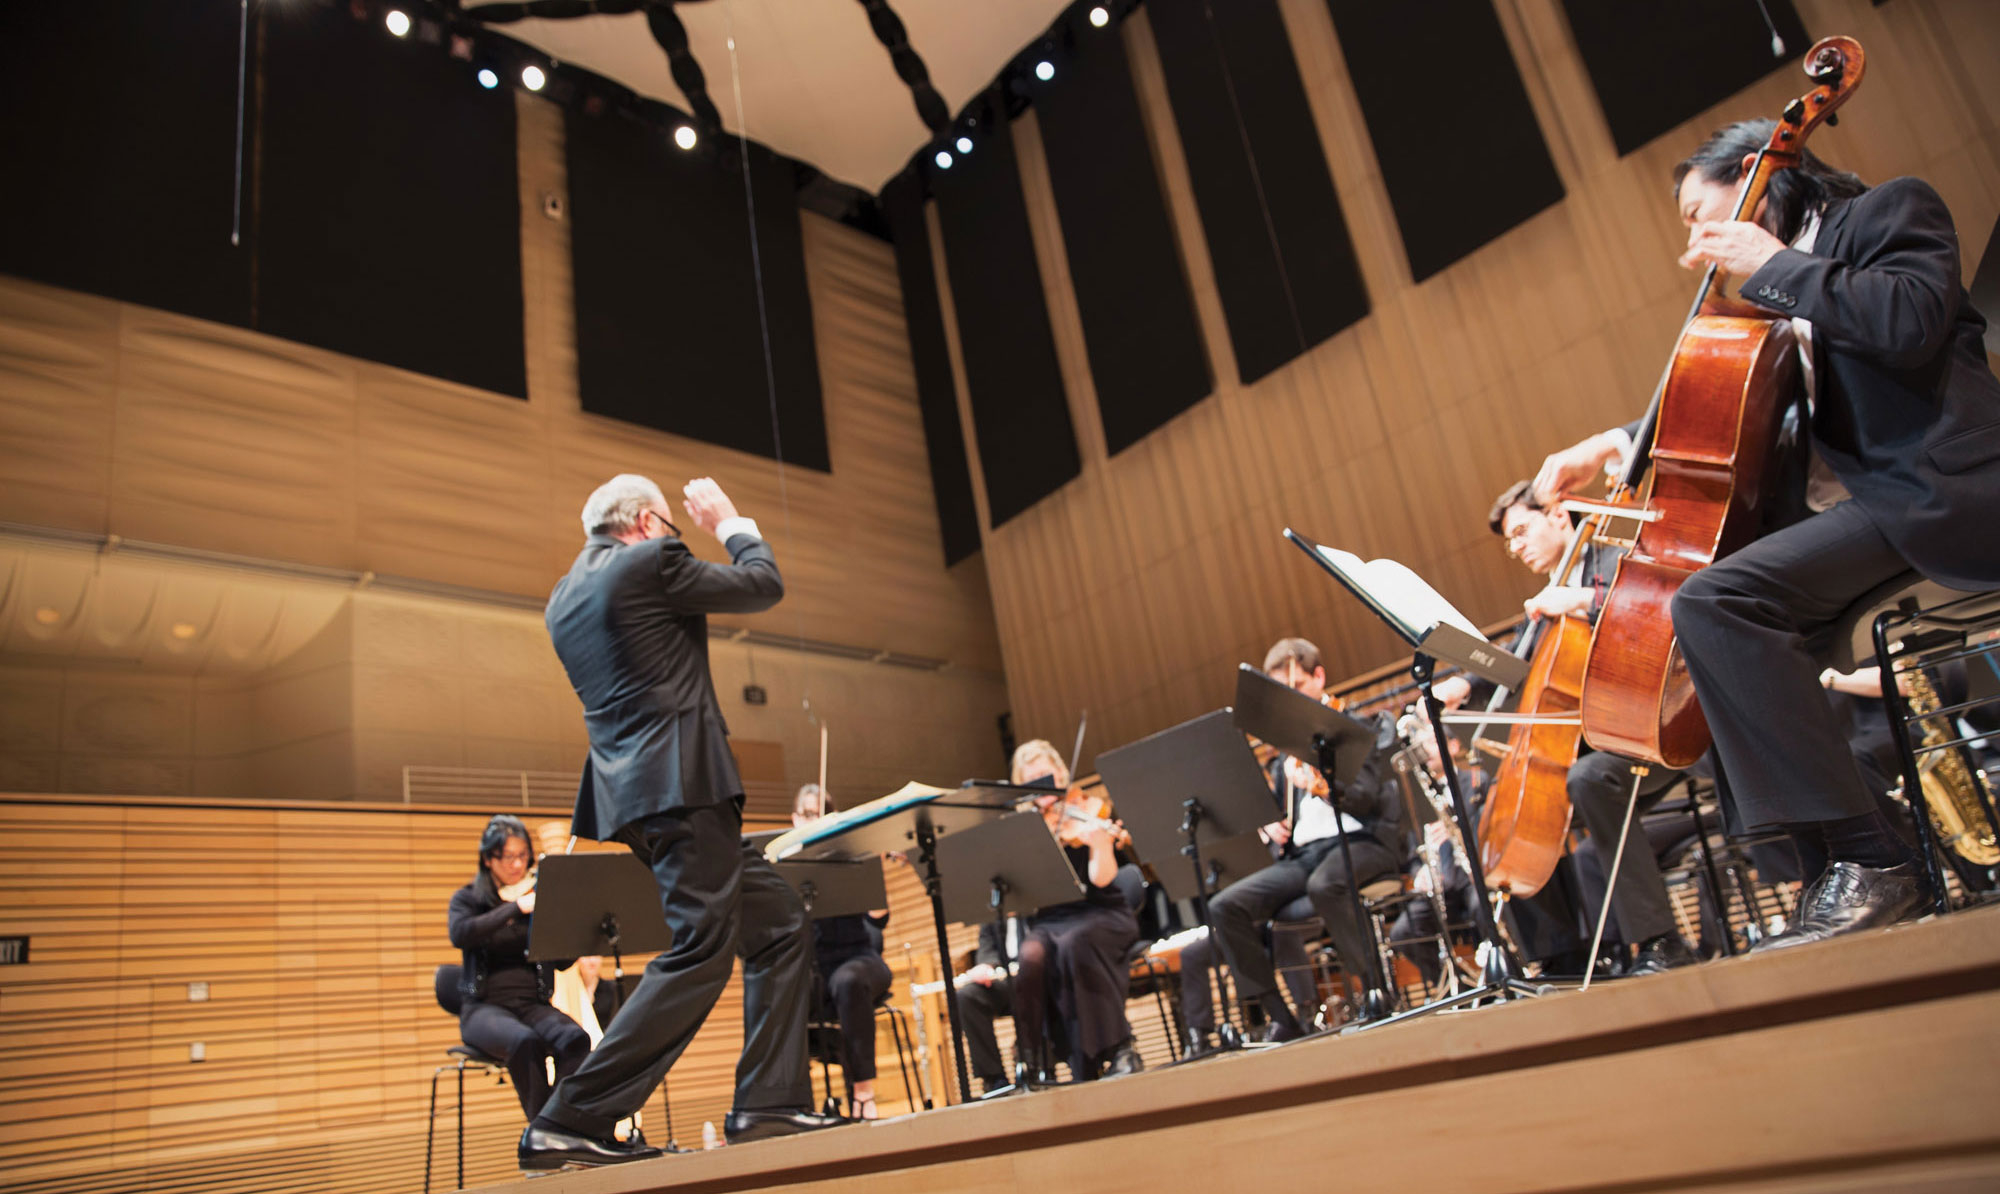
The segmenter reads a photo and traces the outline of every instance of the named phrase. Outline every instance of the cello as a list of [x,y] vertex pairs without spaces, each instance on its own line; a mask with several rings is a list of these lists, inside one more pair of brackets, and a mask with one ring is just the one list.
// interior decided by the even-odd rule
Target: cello
[[[1609,501],[1640,524],[1607,592],[1590,646],[1580,699],[1583,736],[1592,747],[1678,770],[1691,765],[1708,750],[1710,735],[1674,634],[1669,604],[1687,577],[1756,537],[1765,474],[1784,408],[1792,398],[1798,364],[1790,320],[1725,296],[1718,267],[1710,265],[1635,441],[1633,453]],[[1732,219],[1752,220],[1773,175],[1800,162],[1809,135],[1833,114],[1861,82],[1865,61],[1862,47],[1850,37],[1829,37],[1815,44],[1803,64],[1813,90],[1790,102],[1748,171]],[[1642,501],[1633,499],[1650,471],[1651,489]]]
[[[1577,758],[1580,728],[1576,720],[1592,634],[1588,619],[1569,615],[1537,621],[1523,645],[1530,660],[1530,671],[1520,688],[1515,714],[1524,716],[1509,731],[1506,753],[1489,792],[1481,818],[1479,836],[1485,879],[1490,889],[1524,897],[1534,895],[1548,881],[1565,850],[1572,812],[1567,792],[1567,773]],[[1582,547],[1596,532],[1588,520],[1577,529],[1559,565],[1550,573],[1552,585],[1567,579]],[[1504,695],[1497,694],[1491,713]]]

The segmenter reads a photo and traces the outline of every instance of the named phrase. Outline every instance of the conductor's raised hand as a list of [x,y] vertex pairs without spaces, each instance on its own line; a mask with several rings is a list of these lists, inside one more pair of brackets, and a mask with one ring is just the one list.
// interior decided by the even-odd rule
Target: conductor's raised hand
[[730,499],[712,478],[702,477],[691,480],[684,487],[684,508],[695,525],[713,535],[720,523],[727,519],[737,517],[737,510]]

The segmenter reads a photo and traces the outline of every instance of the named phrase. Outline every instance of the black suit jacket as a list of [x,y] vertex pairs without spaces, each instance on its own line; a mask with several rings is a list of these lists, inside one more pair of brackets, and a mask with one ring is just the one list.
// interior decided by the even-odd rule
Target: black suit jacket
[[1786,248],[1742,284],[1742,296],[1781,315],[1811,320],[1817,391],[1811,429],[1813,445],[1889,541],[1916,570],[1947,587],[1976,590],[2000,586],[2000,446],[2000,387],[1984,357],[1984,319],[1972,306],[1961,283],[1959,245],[1949,212],[1934,190],[1921,180],[1899,177],[1854,199],[1828,204],[1811,254]]
[[709,671],[706,614],[760,611],[777,603],[784,589],[769,547],[755,535],[738,534],[726,543],[732,562],[724,566],[699,560],[679,539],[665,538],[627,545],[605,535],[591,535],[568,573],[554,588],[544,616],[556,651],[583,705],[591,745],[574,810],[573,833],[603,841],[634,820],[668,810],[712,805],[741,798],[742,790]]

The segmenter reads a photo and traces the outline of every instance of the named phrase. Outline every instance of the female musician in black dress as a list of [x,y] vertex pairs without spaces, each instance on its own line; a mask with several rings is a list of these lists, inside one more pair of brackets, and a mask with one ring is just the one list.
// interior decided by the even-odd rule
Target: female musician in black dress
[[1017,1055],[1031,1081],[1047,1081],[1053,1070],[1055,1045],[1065,1044],[1073,1078],[1081,1081],[1142,1070],[1125,1010],[1129,979],[1128,951],[1140,934],[1134,911],[1115,883],[1119,866],[1112,832],[1102,824],[1063,817],[1063,808],[1079,795],[1069,788],[1069,770],[1050,743],[1039,739],[1020,745],[1012,760],[1011,778],[1015,784],[1043,784],[1067,791],[1035,798],[1086,891],[1081,899],[1036,911],[1021,944],[1013,995]]
[[[850,1112],[853,1118],[874,1119],[878,1115],[875,1102],[876,1056],[875,1007],[889,989],[893,976],[882,954],[882,934],[890,915],[885,908],[874,912],[813,920],[815,972],[821,983],[823,1013],[828,1005],[840,1024],[841,1065],[849,1093]],[[796,794],[793,825],[804,826],[832,812],[830,800],[818,784],[807,784]]]
[[505,814],[492,817],[481,834],[478,876],[452,895],[448,912],[449,939],[461,952],[461,1036],[465,1043],[505,1062],[527,1119],[535,1118],[553,1090],[546,1059],[553,1058],[557,1081],[574,1071],[592,1049],[584,1028],[550,1004],[554,972],[569,963],[531,963],[526,958],[535,894],[526,877],[536,858],[530,834],[521,819]]

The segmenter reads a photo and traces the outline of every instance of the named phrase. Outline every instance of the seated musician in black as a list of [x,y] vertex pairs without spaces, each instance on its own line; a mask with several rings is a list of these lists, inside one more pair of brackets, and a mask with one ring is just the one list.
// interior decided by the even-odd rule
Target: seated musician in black
[[461,1036],[465,1043],[505,1062],[525,1115],[532,1122],[553,1090],[546,1060],[552,1057],[557,1081],[573,1072],[590,1052],[591,1041],[583,1028],[550,1004],[554,973],[568,965],[567,961],[532,963],[525,957],[536,893],[522,887],[535,856],[528,830],[519,818],[505,814],[492,817],[480,836],[478,876],[451,896],[448,917],[449,941],[461,951]]
[[[1679,263],[1692,271],[1714,266],[1733,281],[1737,296],[1773,319],[1790,319],[1801,357],[1808,446],[1807,516],[1774,530],[1688,578],[1672,602],[1672,624],[1712,735],[1719,769],[1748,827],[1776,825],[1817,840],[1828,863],[1804,894],[1794,923],[1756,948],[1785,948],[1899,921],[1923,909],[1927,886],[1911,850],[1876,805],[1816,680],[1822,668],[1811,647],[1861,595],[1913,572],[1952,589],[1981,592],[2000,582],[2000,389],[1984,349],[1985,322],[1961,282],[1961,248],[1950,211],[1930,184],[1903,177],[1873,187],[1803,151],[1799,166],[1778,170],[1750,219],[1735,219],[1743,177],[1777,126],[1754,120],[1720,130],[1674,168],[1674,204],[1690,235]],[[1593,470],[1592,440],[1545,461],[1537,486],[1544,496],[1566,492]]]
[[958,990],[959,1015],[970,1069],[987,1093],[1010,1084],[1000,1050],[994,1025],[1000,1015],[1012,1015],[1014,981],[1008,968],[1010,961],[1018,956],[1023,925],[1017,917],[1008,916],[1005,930],[990,920],[980,927],[973,965],[958,977],[962,984]]
[[[1136,916],[1117,884],[1119,864],[1112,834],[1101,827],[1062,831],[1061,805],[1068,799],[1052,793],[1035,799],[1086,891],[1081,899],[1037,911],[1028,921],[1028,933],[1020,945],[1013,993],[1017,1059],[1025,1066],[1031,1081],[1046,1081],[1053,1072],[1057,1035],[1065,1046],[1073,1079],[1081,1081],[1136,1072],[1144,1067],[1134,1047],[1125,1007],[1130,975],[1127,953],[1140,936]],[[1069,788],[1069,770],[1050,742],[1040,739],[1021,744],[1012,759],[1011,782]]]
[[[1284,851],[1278,862],[1227,887],[1210,902],[1210,921],[1234,977],[1239,998],[1256,1002],[1266,1013],[1265,1041],[1275,1043],[1302,1037],[1305,1029],[1277,989],[1275,962],[1264,941],[1263,926],[1288,904],[1304,894],[1326,928],[1344,972],[1367,982],[1379,967],[1368,926],[1357,921],[1350,890],[1398,873],[1401,863],[1401,799],[1383,765],[1394,739],[1393,726],[1384,718],[1377,747],[1353,783],[1338,794],[1338,809],[1325,797],[1319,776],[1298,760],[1286,760],[1281,803],[1297,810],[1264,830]],[[1274,645],[1264,661],[1264,672],[1307,696],[1339,706],[1325,692],[1326,678],[1318,648],[1303,638],[1287,638]],[[1352,854],[1353,874],[1347,870],[1346,854]]]
[[[1544,506],[1534,495],[1532,482],[1517,482],[1497,499],[1488,518],[1491,530],[1504,539],[1508,553],[1536,573],[1550,578],[1550,584],[1523,603],[1530,618],[1585,617],[1594,621],[1615,570],[1616,554],[1591,544],[1583,550],[1579,570],[1569,578],[1553,577],[1578,530],[1560,506]],[[1630,829],[1609,898],[1621,941],[1638,948],[1627,975],[1653,974],[1699,960],[1679,933],[1660,868],[1644,832],[1643,817],[1681,776],[1679,772],[1655,765],[1638,783],[1637,807],[1630,812]],[[1634,761],[1613,753],[1593,751],[1579,740],[1579,757],[1568,773],[1567,795],[1590,835],[1589,848],[1598,852],[1601,868],[1582,868],[1582,875],[1608,874],[1633,797]],[[1596,917],[1604,900],[1602,887],[1584,892],[1586,905]]]
[[[815,972],[820,988],[821,1016],[831,1013],[840,1022],[841,1062],[852,1118],[877,1119],[875,1099],[876,1059],[875,1008],[889,988],[893,976],[882,954],[882,934],[890,913],[885,909],[866,913],[816,919],[812,922]],[[807,784],[797,792],[792,818],[795,827],[809,824],[833,811],[830,800],[818,784]]]

